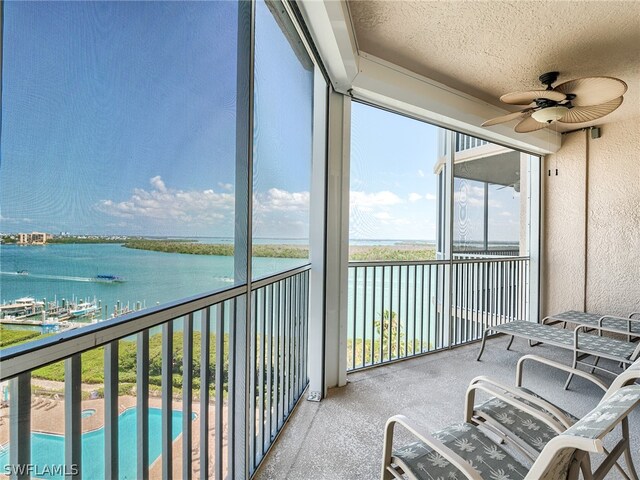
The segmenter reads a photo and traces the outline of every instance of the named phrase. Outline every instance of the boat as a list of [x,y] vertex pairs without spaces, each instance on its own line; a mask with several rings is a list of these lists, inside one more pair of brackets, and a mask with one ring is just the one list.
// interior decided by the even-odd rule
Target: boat
[[94,312],[98,311],[98,306],[94,303],[85,302],[77,304],[74,308],[69,310],[69,314],[76,317],[84,316]]
[[32,297],[23,297],[15,300],[14,304],[21,305],[30,306],[36,303],[34,298]]
[[112,283],[122,283],[126,280],[122,277],[117,275],[105,274],[98,274],[100,275],[96,275],[95,280],[99,282]]
[[24,276],[29,275],[29,272],[26,270],[20,270],[16,272],[17,275],[21,275]]

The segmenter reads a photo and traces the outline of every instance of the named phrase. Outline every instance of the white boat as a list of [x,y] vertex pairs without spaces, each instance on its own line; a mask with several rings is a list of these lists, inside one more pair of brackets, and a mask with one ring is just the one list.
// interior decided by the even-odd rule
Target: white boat
[[15,304],[22,305],[30,305],[35,304],[35,299],[32,297],[23,297],[15,300]]
[[74,308],[69,311],[70,314],[75,317],[84,316],[97,311],[98,307],[94,303],[84,302],[77,304]]

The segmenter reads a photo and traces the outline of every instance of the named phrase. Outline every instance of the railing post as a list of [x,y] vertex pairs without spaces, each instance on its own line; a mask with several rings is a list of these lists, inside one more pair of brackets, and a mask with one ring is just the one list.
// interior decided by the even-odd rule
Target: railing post
[[173,382],[173,320],[163,325],[162,330],[162,369],[161,373],[162,393],[162,479],[171,479],[173,475],[172,426]]
[[[210,366],[209,362],[210,352],[210,312],[212,307],[208,307],[201,313],[201,325],[200,332],[201,336],[200,353],[200,413],[199,417],[200,437],[200,480],[206,480],[209,476],[209,433],[208,429],[209,423],[209,378]],[[222,423],[222,392],[218,392],[218,388],[216,383],[216,417],[215,440],[216,449],[219,441],[222,445],[222,432],[218,427],[218,399],[220,403],[220,423]],[[223,461],[222,455],[218,455],[216,450],[216,464],[222,465]],[[216,330],[216,339],[220,337],[224,338],[224,328],[221,330]],[[224,303],[216,305],[216,309],[221,309]],[[219,365],[216,363],[216,376],[218,373]]]
[[193,312],[184,318],[183,323],[183,365],[182,370],[183,376],[182,395],[182,478],[187,480],[192,478],[192,401],[193,375]]
[[[137,439],[138,451],[137,474],[138,480],[146,480],[149,476],[149,455],[148,451],[149,437],[149,412],[148,407],[149,385],[149,330],[144,330],[137,335],[136,370],[136,377],[137,391],[136,395],[137,425]],[[116,477],[106,477],[109,478],[118,478]]]
[[25,480],[30,478],[30,474],[27,468],[31,461],[31,374],[29,372],[18,375],[10,380],[10,422],[9,462],[13,469],[10,475],[11,480]]
[[65,459],[65,468],[69,474],[68,477],[74,480],[82,478],[82,452],[81,397],[81,354],[77,354],[65,360]]
[[249,391],[247,387],[249,383],[247,363],[247,357],[249,353],[247,337],[247,308],[248,296],[244,295],[236,300],[234,337],[235,343],[234,375],[235,379],[233,395],[234,404],[233,429],[235,437],[229,440],[234,442],[234,457],[230,466],[233,470],[230,474],[230,478],[242,480],[248,477],[248,437],[247,433],[248,421],[246,417],[248,410],[248,399]]
[[114,341],[106,345],[104,349],[104,383],[105,427],[104,431],[105,439],[104,447],[105,463],[105,479],[119,478],[118,423],[118,341]]

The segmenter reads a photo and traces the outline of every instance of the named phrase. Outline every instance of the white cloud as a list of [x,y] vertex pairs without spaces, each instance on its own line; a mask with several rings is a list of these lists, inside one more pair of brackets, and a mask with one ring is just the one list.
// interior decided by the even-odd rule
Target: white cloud
[[393,217],[387,212],[382,211],[384,212],[379,212],[373,215],[374,217],[375,218],[379,220],[386,221],[391,220]]
[[424,173],[420,168],[417,172],[420,177],[424,177],[425,175]]
[[272,188],[264,192],[256,192],[254,196],[253,211],[253,227],[254,235],[258,237],[304,238],[309,235],[309,213],[310,195],[308,191],[292,192],[276,188]]
[[372,211],[383,207],[387,207],[399,204],[403,202],[399,196],[389,191],[384,191],[369,193],[361,191],[350,191],[350,200],[351,208],[355,208],[361,211]]
[[503,211],[498,214],[501,215],[499,216],[510,217],[513,215],[509,212],[507,211]]
[[271,188],[267,192],[254,194],[254,212],[258,213],[277,212],[307,212],[309,208],[310,193],[305,191],[301,192],[290,192],[275,188]]
[[[484,206],[484,188],[477,186],[471,186],[465,183],[464,182],[460,189],[454,193],[454,197],[455,201],[470,206],[475,207]],[[503,206],[500,201],[490,198],[488,202],[488,207],[499,208]]]
[[212,224],[217,223],[233,211],[235,199],[233,194],[225,193],[217,193],[211,189],[200,191],[187,191],[168,188],[160,176],[155,176],[149,180],[154,189],[150,191],[139,188],[134,189],[133,193],[128,200],[118,202],[110,199],[102,200],[96,205],[97,209],[111,216],[129,219],[150,219],[156,221],[170,221],[184,224],[198,222],[205,224]]
[[463,205],[476,206],[482,206],[484,201],[483,198],[479,198],[473,195],[467,190],[461,190],[454,193],[454,200],[458,203]]
[[156,190],[163,193],[167,191],[164,183],[160,176],[155,176],[150,179],[150,183],[155,189]]
[[222,189],[228,191],[233,191],[234,185],[230,183],[226,183],[218,182],[218,186]]
[[429,193],[424,194],[426,195],[422,195],[418,193],[413,192],[409,194],[408,198],[409,202],[414,203],[418,201],[423,199],[428,201],[432,201],[436,200],[436,195]]

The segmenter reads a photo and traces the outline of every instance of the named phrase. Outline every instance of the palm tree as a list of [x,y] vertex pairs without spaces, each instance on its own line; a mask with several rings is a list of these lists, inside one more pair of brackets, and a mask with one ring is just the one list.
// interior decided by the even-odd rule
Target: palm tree
[[[382,339],[383,352],[391,352],[391,357],[396,357],[405,352],[404,334],[401,332],[402,328],[399,322],[396,312],[385,310],[382,314],[380,319],[376,320],[375,323],[376,330]],[[400,352],[398,352],[398,343],[400,347]]]

